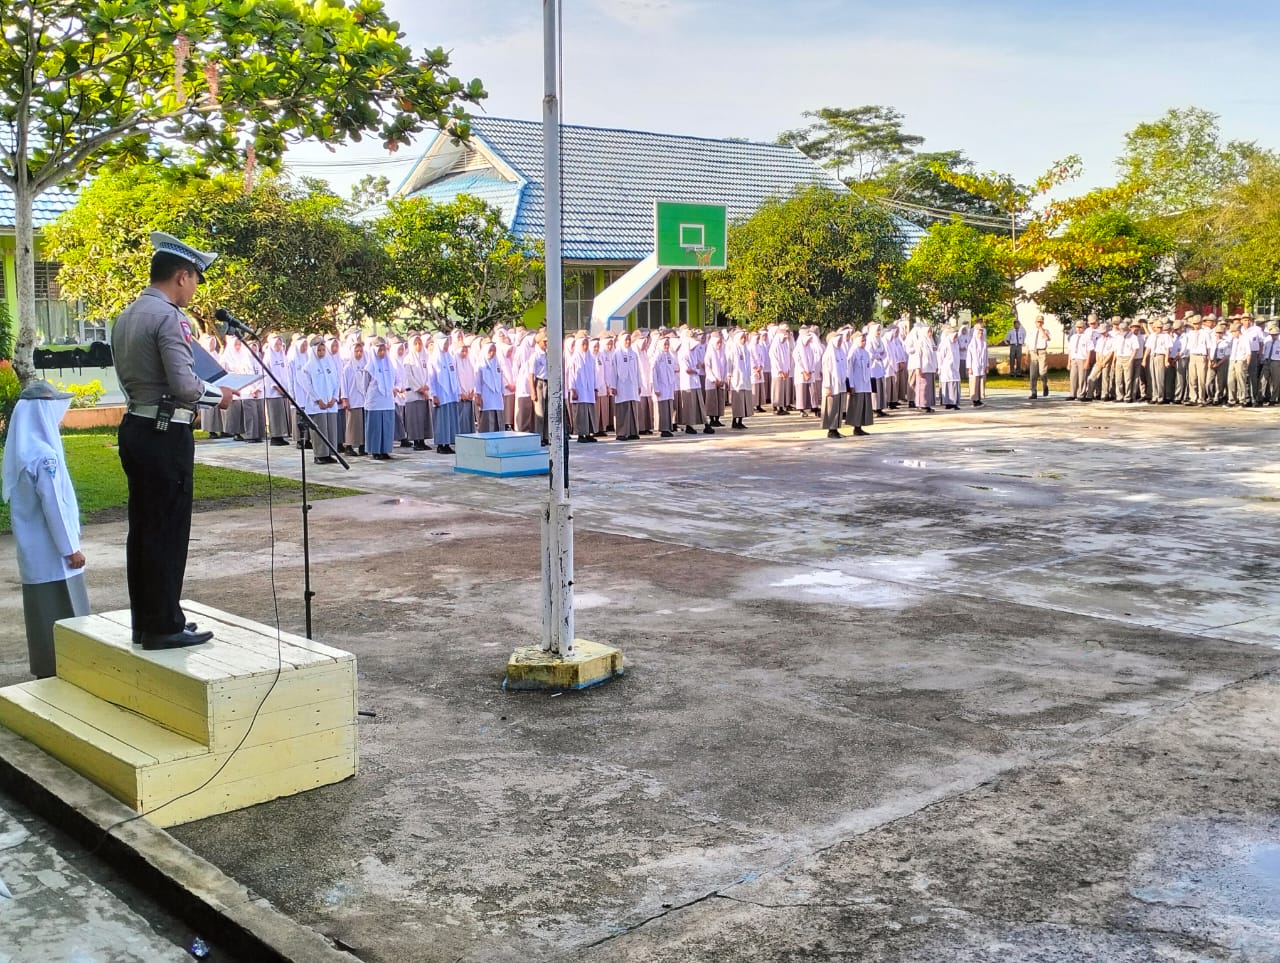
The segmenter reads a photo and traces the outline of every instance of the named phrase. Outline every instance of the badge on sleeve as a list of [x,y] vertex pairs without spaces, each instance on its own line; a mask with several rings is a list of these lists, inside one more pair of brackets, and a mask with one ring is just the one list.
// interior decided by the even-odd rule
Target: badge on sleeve
[[188,319],[183,315],[180,319],[180,326],[186,340],[189,344],[192,339],[192,333]]

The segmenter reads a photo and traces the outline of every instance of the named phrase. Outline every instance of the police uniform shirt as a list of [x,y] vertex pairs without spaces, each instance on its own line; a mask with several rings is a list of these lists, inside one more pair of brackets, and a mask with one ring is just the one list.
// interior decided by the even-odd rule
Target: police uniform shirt
[[111,330],[113,358],[119,382],[129,401],[140,405],[156,405],[167,394],[184,406],[193,407],[204,392],[204,385],[194,372],[189,321],[183,311],[157,289],[149,287],[119,315]]

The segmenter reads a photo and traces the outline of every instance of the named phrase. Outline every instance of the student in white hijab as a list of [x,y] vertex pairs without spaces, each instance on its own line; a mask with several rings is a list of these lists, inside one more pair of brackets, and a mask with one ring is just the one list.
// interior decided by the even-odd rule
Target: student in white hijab
[[729,347],[726,352],[727,382],[731,406],[731,430],[747,430],[744,420],[753,409],[753,386],[752,381],[753,355],[747,343],[748,335],[744,329],[738,329],[731,335]]
[[769,346],[769,357],[772,373],[771,397],[775,414],[786,415],[794,400],[792,380],[793,363],[792,358],[792,343],[789,328],[782,324],[771,336]]
[[751,356],[751,375],[754,413],[764,413],[764,405],[767,401],[769,383],[766,376],[765,367],[768,357],[768,353],[764,341],[764,337],[761,333],[753,331],[748,336],[747,346]]
[[843,338],[840,332],[833,331],[827,335],[825,349],[821,360],[822,426],[827,432],[827,438],[843,438],[839,430],[847,407],[846,397],[848,392],[847,359]]
[[504,429],[505,405],[504,401],[505,377],[499,358],[498,345],[492,341],[482,343],[483,361],[476,370],[479,407],[478,431],[482,433],[491,433],[500,432]]
[[531,373],[532,360],[535,353],[535,342],[531,333],[526,332],[521,335],[511,354],[511,372],[514,382],[513,427],[515,431],[529,433],[536,431],[534,399],[534,389]]
[[705,398],[700,375],[702,351],[693,333],[689,331],[685,334],[676,357],[680,395],[679,418],[683,423],[685,434],[696,434],[696,425],[703,425],[703,434],[715,434],[705,409]]
[[[293,385],[293,392],[296,403],[305,411],[308,401],[306,394],[306,382],[301,376],[302,370],[311,358],[308,339],[303,334],[295,334],[286,356],[290,372],[289,383]],[[311,448],[308,428],[304,424],[299,423],[296,410],[290,410],[290,421],[292,434],[298,449]]]
[[638,399],[636,407],[636,416],[639,435],[645,436],[654,434],[653,390],[652,375],[652,357],[648,341],[649,335],[646,330],[640,329],[630,335],[631,348],[637,358],[638,380]]
[[861,332],[855,332],[852,337],[852,342],[846,351],[847,383],[850,390],[846,418],[849,424],[853,426],[855,436],[867,435],[865,428],[874,422],[870,375],[870,356],[865,347],[865,335]]
[[816,332],[804,325],[800,330],[798,340],[792,352],[792,364],[796,397],[796,406],[800,411],[802,417],[808,417],[810,413],[818,414],[821,406],[819,395],[821,388],[821,359],[822,349]]
[[403,412],[406,440],[411,441],[413,451],[428,451],[426,439],[431,436],[431,429],[428,398],[430,393],[427,365],[428,360],[422,335],[414,334],[410,337],[408,350],[403,357],[405,399]]
[[407,435],[405,423],[405,409],[409,396],[406,366],[407,362],[408,342],[398,336],[394,336],[388,347],[388,353],[394,378],[395,418],[394,438],[400,448],[410,448],[412,444]]
[[944,408],[948,410],[959,410],[962,353],[958,341],[958,329],[951,325],[944,329],[937,350],[938,374],[941,391],[941,397]]
[[[279,446],[287,445],[290,432],[290,415],[289,406],[280,389],[270,377],[265,377],[263,385],[265,408],[266,431],[272,445]],[[280,334],[274,333],[267,338],[263,356],[264,367],[292,394],[291,371],[283,338]]]
[[84,577],[85,557],[81,549],[78,501],[69,475],[59,428],[73,395],[56,391],[47,381],[35,381],[20,392],[11,419],[1,467],[3,501],[8,502],[21,582],[30,671],[38,678],[55,676],[53,625],[57,620],[90,614]]
[[721,420],[728,397],[728,360],[720,331],[712,330],[708,337],[704,357],[705,380],[704,385],[704,402],[711,427],[724,427]]
[[395,376],[389,357],[387,342],[382,337],[375,337],[371,343],[368,357],[363,369],[364,383],[365,445],[372,458],[379,461],[392,460],[391,450],[394,440],[395,418]]
[[596,442],[597,426],[595,422],[597,410],[597,367],[585,334],[581,334],[573,343],[571,353],[567,353],[565,361],[566,367],[565,382],[567,402],[571,405],[572,419],[578,443]]
[[985,396],[985,383],[989,365],[988,347],[984,324],[978,320],[973,326],[966,354],[966,364],[968,376],[970,398],[974,407],[984,406]]
[[612,353],[612,371],[615,379],[613,401],[616,440],[639,440],[639,426],[638,409],[640,405],[640,387],[641,375],[638,354],[631,346],[632,335],[625,330],[619,335],[617,345]]
[[367,452],[365,441],[365,382],[366,376],[363,341],[355,340],[348,348],[350,355],[342,370],[341,377],[341,406],[346,415],[344,433],[341,443],[346,453],[352,456],[365,456]]
[[453,443],[457,434],[459,401],[461,393],[457,360],[451,351],[449,341],[441,334],[435,340],[438,351],[429,370],[434,436],[437,454],[455,454]]
[[456,332],[452,343],[459,379],[460,391],[456,432],[462,434],[475,432],[479,400],[477,370],[484,357],[480,353],[479,341],[472,336],[458,337]]
[[673,402],[679,382],[678,359],[671,349],[671,336],[669,332],[665,332],[657,338],[657,350],[652,359],[652,378],[655,419],[661,437],[668,438],[673,437],[673,423],[672,416]]
[[[301,377],[307,388],[308,404],[304,409],[327,438],[335,444],[340,443],[337,437],[337,412],[341,390],[336,364],[327,354],[327,346],[323,337],[317,336],[311,340],[312,357],[302,370]],[[312,439],[314,462],[318,464],[331,464],[337,462],[325,439],[316,434]]]

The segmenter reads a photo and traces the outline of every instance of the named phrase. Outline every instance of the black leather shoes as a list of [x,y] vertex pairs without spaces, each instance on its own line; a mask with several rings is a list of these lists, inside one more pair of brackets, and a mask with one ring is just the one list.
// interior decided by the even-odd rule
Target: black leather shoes
[[[141,644],[144,635],[141,631],[135,630],[132,633],[132,642],[136,645]],[[196,622],[190,621],[185,623],[184,629],[188,632],[195,633],[199,630]]]
[[195,632],[186,629],[168,635],[149,633],[143,633],[141,640],[141,645],[144,650],[156,650],[180,648],[198,645],[208,642],[213,638],[213,631],[207,631]]

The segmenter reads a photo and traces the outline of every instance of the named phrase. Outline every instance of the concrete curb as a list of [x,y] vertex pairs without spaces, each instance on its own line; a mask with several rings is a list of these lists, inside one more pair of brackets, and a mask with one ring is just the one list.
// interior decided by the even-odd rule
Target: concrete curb
[[104,835],[108,827],[136,815],[135,811],[17,735],[0,728],[0,787],[109,862],[113,867],[183,920],[245,959],[274,963],[358,963],[358,958],[335,948],[320,934],[292,920],[269,903],[229,877],[166,832],[143,819],[135,819]]

